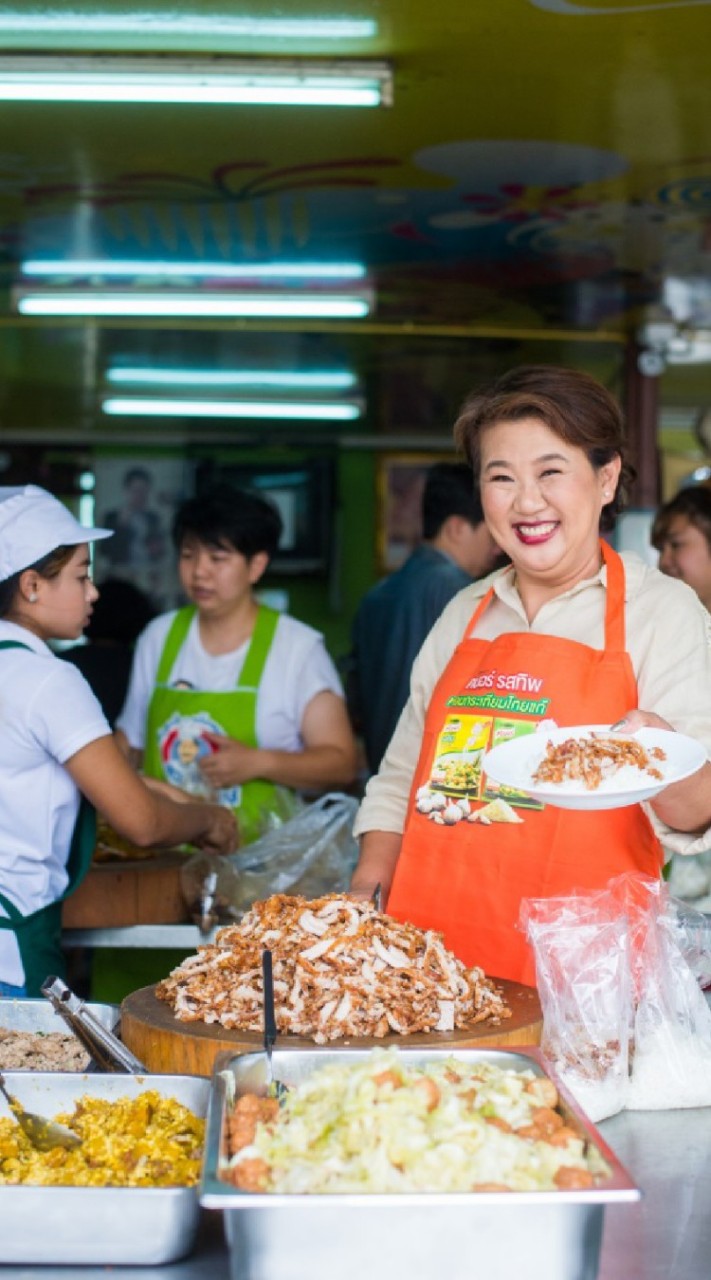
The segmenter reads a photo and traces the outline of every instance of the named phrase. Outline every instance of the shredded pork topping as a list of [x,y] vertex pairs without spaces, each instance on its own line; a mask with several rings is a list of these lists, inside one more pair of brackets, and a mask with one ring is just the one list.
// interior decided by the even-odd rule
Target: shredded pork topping
[[512,1015],[501,994],[480,968],[468,968],[444,946],[442,934],[395,920],[376,909],[373,904],[334,894],[309,901],[298,896],[276,895],[255,904],[238,925],[220,929],[213,944],[202,946],[158,985],[156,994],[171,1005],[178,1020],[218,1023],[227,1029],[261,1031],[263,1022],[262,951],[272,951],[277,1030],[310,1038],[319,1043],[347,1036],[376,1036],[466,1028],[487,1018],[494,1024]]
[[653,748],[648,752],[640,742],[627,738],[594,736],[590,738],[568,738],[556,745],[548,741],[543,759],[533,774],[534,782],[560,784],[567,781],[581,782],[588,790],[595,790],[606,780],[611,778],[623,768],[631,766],[657,780],[662,780],[663,774],[654,762],[666,760],[666,753],[659,748]]

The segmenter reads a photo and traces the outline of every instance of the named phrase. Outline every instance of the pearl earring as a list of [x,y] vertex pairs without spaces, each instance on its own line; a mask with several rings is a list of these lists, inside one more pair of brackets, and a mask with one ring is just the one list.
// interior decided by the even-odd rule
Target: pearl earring
[[31,593],[28,597],[28,602],[33,603],[37,602],[38,597],[36,593]]

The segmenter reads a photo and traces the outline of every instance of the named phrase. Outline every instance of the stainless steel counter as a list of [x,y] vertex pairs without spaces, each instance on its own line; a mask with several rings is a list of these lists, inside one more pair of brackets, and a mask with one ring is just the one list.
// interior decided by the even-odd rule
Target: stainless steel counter
[[599,1280],[708,1280],[711,1275],[711,1107],[697,1110],[650,1112],[625,1112],[599,1125],[600,1131],[644,1192],[641,1203],[611,1210],[606,1213]]
[[[708,1280],[711,1275],[711,1107],[703,1110],[624,1113],[600,1124],[600,1131],[646,1194],[640,1204],[607,1210],[598,1280]],[[164,1267],[119,1269],[123,1280],[229,1280],[229,1260],[222,1232],[221,1214],[204,1212],[195,1252],[187,1259]],[[67,1280],[67,1268],[0,1266],[0,1280]],[[73,1268],[77,1280],[103,1280],[119,1274],[115,1268]],[[310,1278],[309,1259],[303,1258],[303,1280]],[[392,1280],[407,1280],[398,1276],[395,1268]]]
[[185,923],[162,925],[153,924],[85,929],[63,929],[62,942],[65,947],[152,949],[175,949],[196,950],[197,946],[214,941],[217,929],[207,932],[201,931],[196,924]]

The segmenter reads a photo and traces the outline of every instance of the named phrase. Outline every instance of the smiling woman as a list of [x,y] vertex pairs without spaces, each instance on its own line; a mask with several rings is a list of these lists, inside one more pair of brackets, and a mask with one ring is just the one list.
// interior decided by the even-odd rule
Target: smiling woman
[[[367,896],[378,881],[389,894],[387,912],[423,927],[443,930],[447,945],[463,960],[499,977],[535,983],[533,957],[517,925],[521,898],[565,895],[577,888],[599,888],[627,869],[658,877],[663,863],[662,844],[686,854],[711,846],[711,722],[711,658],[707,642],[707,614],[691,592],[630,555],[619,556],[599,535],[622,507],[633,472],[627,460],[621,410],[612,396],[591,376],[572,370],[545,366],[516,368],[466,401],[454,431],[480,485],[485,519],[495,540],[510,557],[511,566],[459,592],[436,623],[413,666],[410,698],[378,775],[370,781],[355,827],[363,846],[351,888]],[[445,789],[444,773],[474,739],[489,750],[556,725],[611,724],[625,719],[629,734],[643,725],[682,731],[703,744],[692,776],[672,781],[643,808],[636,802],[615,809],[575,811],[546,804],[528,788],[505,785],[482,771],[462,783],[457,821],[448,824],[432,799]],[[510,689],[536,689],[535,700],[516,696]]]

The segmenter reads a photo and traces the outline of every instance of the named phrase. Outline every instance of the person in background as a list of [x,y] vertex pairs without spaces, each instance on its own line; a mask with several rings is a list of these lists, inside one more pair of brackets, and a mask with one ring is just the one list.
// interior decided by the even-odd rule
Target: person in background
[[38,486],[0,487],[0,705],[3,711],[0,738],[0,995],[39,997],[41,984],[50,974],[65,974],[61,940],[61,901],[80,883],[89,868],[95,845],[95,809],[101,812],[120,834],[141,847],[192,841],[207,852],[228,853],[237,845],[234,817],[224,807],[202,803],[178,804],[148,789],[121,755],[99,704],[81,673],[70,664],[58,660],[47,645],[50,640],[76,640],[89,620],[98,593],[89,575],[89,543],[111,536],[111,530],[82,527],[59,501]]
[[352,649],[348,662],[347,686],[349,709],[353,723],[362,736],[368,768],[376,773],[408,698],[411,666],[428,632],[453,596],[472,581],[489,573],[501,555],[484,522],[479,496],[474,489],[471,468],[463,463],[437,463],[428,470],[422,500],[423,540],[398,570],[375,585],[361,600],[352,627]]
[[684,488],[658,510],[652,526],[651,543],[660,552],[659,569],[672,578],[678,578],[692,587],[705,607],[711,611],[711,490],[702,486]]
[[318,792],[349,784],[355,775],[356,753],[340,681],[320,634],[300,621],[261,605],[253,594],[279,544],[282,526],[277,508],[257,494],[220,485],[182,504],[176,513],[173,530],[181,583],[191,605],[155,618],[138,639],[126,702],[116,724],[123,748],[152,777],[193,794],[217,797],[236,812],[242,844],[251,842],[271,826],[271,817],[289,816],[288,799],[296,792]]
[[148,596],[130,582],[110,577],[102,582],[85,635],[88,643],[74,646],[61,652],[59,656],[75,665],[82,673],[96,696],[109,723],[113,727],[126,697],[136,639],[156,613]]
[[[659,552],[659,569],[670,577],[682,580],[694,590],[707,610],[711,610],[711,489],[702,485],[685,487],[659,508],[652,526],[651,543]],[[691,903],[699,910],[711,911],[711,852],[702,852],[694,857],[672,857],[667,869],[670,892],[675,896]]]
[[[622,414],[617,401],[597,379],[579,371],[547,365],[515,368],[468,398],[455,425],[455,440],[470,461],[490,533],[510,558],[510,566],[457,594],[427,637],[413,668],[410,697],[378,775],[370,780],[354,826],[362,847],[350,890],[365,899],[380,883],[389,915],[443,932],[446,943],[465,963],[480,965],[493,976],[535,985],[533,953],[518,925],[521,900],[601,888],[626,870],[659,877],[664,861],[663,846],[688,855],[711,848],[711,763],[707,760],[692,776],[669,784],[647,802],[613,809],[533,807],[527,795],[491,790],[480,760],[488,745],[542,730],[552,721],[561,726],[609,725],[631,734],[644,725],[682,732],[698,740],[711,757],[711,656],[708,615],[693,591],[628,553],[621,555],[601,536],[624,506],[635,473],[628,462]],[[452,805],[448,821],[437,822],[431,804],[443,789],[467,806]],[[472,766],[462,774],[456,752],[467,753]]]

